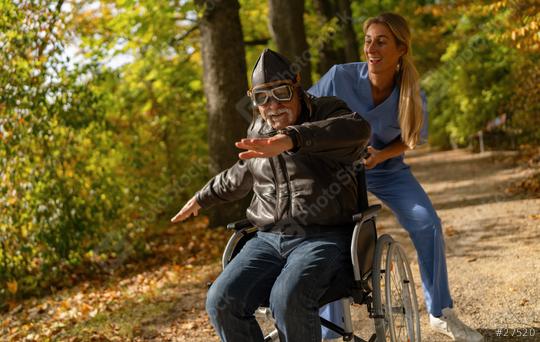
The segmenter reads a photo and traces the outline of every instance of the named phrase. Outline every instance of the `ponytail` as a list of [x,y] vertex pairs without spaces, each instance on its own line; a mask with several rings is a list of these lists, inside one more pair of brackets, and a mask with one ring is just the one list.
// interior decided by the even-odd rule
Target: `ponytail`
[[401,136],[402,140],[410,149],[414,149],[420,140],[420,132],[423,125],[423,113],[422,102],[420,94],[419,79],[418,73],[408,53],[401,57],[400,74],[400,87],[399,110],[399,114],[398,118],[401,131]]

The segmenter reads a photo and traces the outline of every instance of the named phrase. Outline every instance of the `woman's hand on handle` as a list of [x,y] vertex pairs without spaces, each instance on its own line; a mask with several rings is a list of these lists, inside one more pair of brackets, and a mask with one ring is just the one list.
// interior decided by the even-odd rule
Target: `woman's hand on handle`
[[366,169],[371,169],[381,162],[380,157],[379,159],[379,154],[381,151],[376,149],[371,146],[368,146],[367,149],[368,157],[364,160],[364,164]]
[[365,169],[372,169],[377,165],[389,159],[400,155],[410,148],[400,140],[393,143],[381,150],[376,149],[371,146],[367,146],[367,151],[369,155],[364,161]]
[[197,203],[196,198],[196,196],[193,196],[183,207],[171,220],[172,223],[177,223],[183,221],[191,216],[191,215],[196,216],[198,215],[198,212],[201,208],[201,206]]

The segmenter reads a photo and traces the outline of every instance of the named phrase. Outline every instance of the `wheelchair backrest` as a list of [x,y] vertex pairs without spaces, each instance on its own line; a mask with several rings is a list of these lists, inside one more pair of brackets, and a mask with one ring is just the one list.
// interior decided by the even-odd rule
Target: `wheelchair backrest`
[[[356,264],[360,269],[355,271],[355,276],[356,280],[366,280],[371,273],[373,259],[374,257],[377,238],[375,219],[371,217],[371,219],[358,223],[353,234],[353,239],[356,238],[356,246],[352,247],[357,249],[352,254],[357,256]],[[354,163],[354,168],[357,181],[357,189],[358,201],[357,206],[359,213],[366,211],[369,207],[367,190],[366,173],[362,158]],[[365,158],[368,156],[366,149],[363,153]]]
[[352,245],[353,250],[352,257],[357,260],[353,260],[353,265],[357,265],[354,270],[355,280],[367,280],[371,274],[377,239],[376,227],[374,218],[358,223],[353,234],[353,240],[356,243]]
[[366,183],[365,168],[363,163],[360,159],[353,164],[356,178],[357,182],[357,189],[358,201],[357,206],[359,213],[365,210],[369,207],[367,191],[367,185]]

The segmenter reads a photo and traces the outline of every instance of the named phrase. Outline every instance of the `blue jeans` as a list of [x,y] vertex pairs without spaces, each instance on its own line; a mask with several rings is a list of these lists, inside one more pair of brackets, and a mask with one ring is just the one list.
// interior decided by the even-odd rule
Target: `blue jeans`
[[346,232],[309,234],[305,235],[287,235],[270,232],[258,232],[256,236],[249,241],[218,277],[209,290],[206,305],[210,320],[222,341],[245,342],[263,341],[263,334],[254,316],[257,307],[268,303],[273,314],[281,342],[321,341],[320,319],[318,313],[320,300],[330,287],[336,295],[347,293],[353,282],[353,277],[350,256],[351,231]]

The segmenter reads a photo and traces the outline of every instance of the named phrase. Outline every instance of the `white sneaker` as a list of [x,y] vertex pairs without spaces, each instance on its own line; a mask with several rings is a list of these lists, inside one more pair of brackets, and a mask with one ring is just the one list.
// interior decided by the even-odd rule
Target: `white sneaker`
[[467,326],[466,324],[459,320],[454,311],[450,308],[446,308],[442,310],[442,317],[435,317],[430,314],[430,324],[433,329],[438,332],[447,335],[455,341],[464,342],[479,342],[484,340],[482,335],[472,328]]

